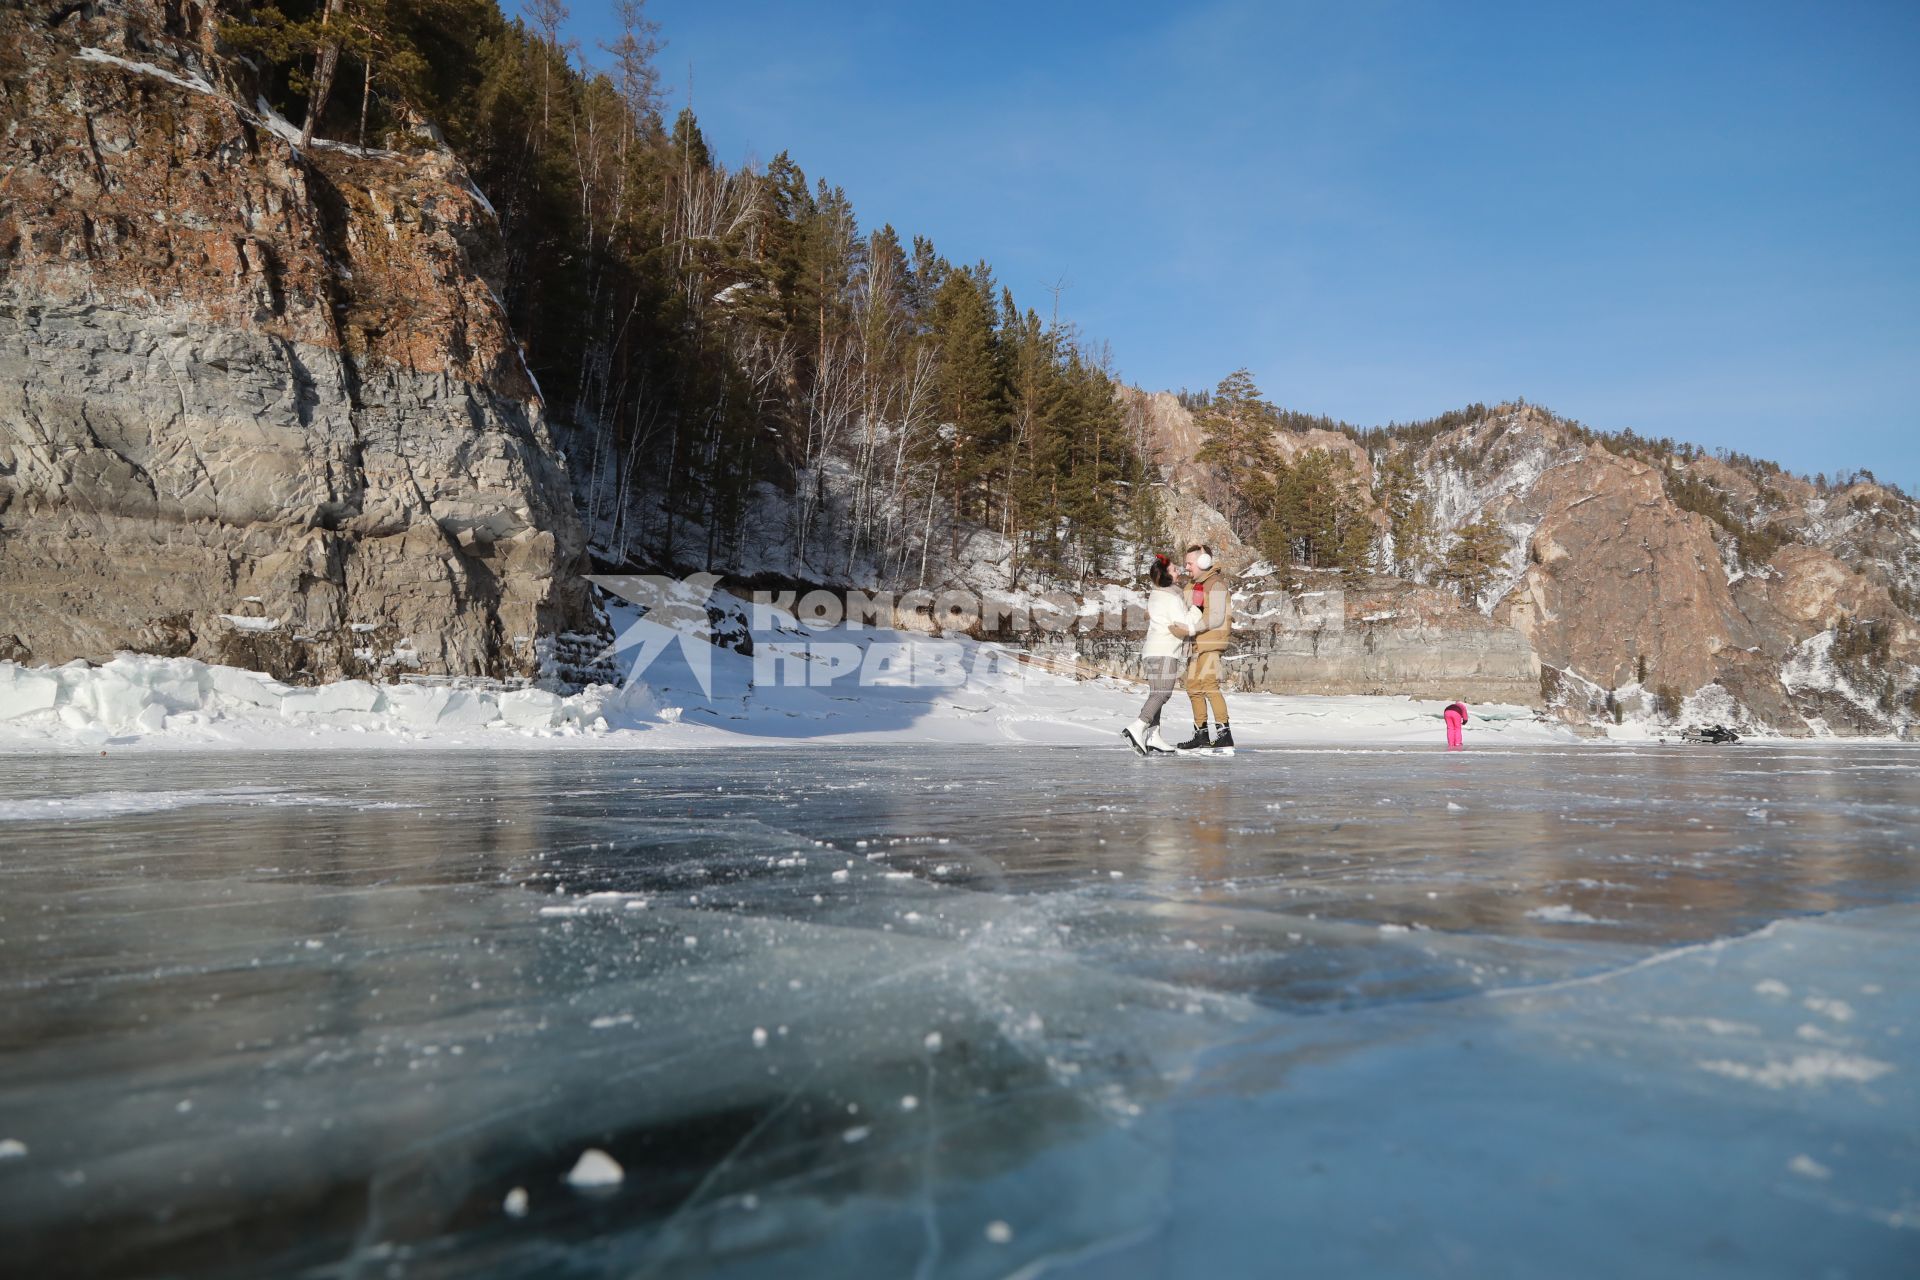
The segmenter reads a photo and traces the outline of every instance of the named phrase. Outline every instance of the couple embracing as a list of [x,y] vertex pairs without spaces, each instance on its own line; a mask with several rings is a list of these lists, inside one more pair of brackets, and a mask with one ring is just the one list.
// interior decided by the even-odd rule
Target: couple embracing
[[[1229,642],[1231,601],[1228,585],[1209,546],[1198,544],[1186,549],[1182,570],[1174,571],[1166,555],[1156,555],[1149,571],[1152,584],[1147,603],[1148,631],[1142,650],[1143,671],[1151,690],[1139,717],[1122,732],[1138,753],[1233,748],[1225,700],[1220,688],[1221,658]],[[1185,689],[1191,700],[1195,726],[1192,738],[1176,745],[1167,744],[1159,729],[1161,713],[1183,673]],[[1209,712],[1214,726],[1210,737],[1208,728]]]

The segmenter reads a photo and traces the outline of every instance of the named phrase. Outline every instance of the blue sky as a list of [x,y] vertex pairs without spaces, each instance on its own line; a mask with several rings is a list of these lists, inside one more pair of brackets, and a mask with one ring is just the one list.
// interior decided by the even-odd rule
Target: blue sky
[[[1024,304],[1049,309],[1048,286],[1063,279],[1062,314],[1111,348],[1119,374],[1149,388],[1204,387],[1244,364],[1276,403],[1366,424],[1423,417],[1469,402],[1523,396],[1591,424],[1742,449],[1811,473],[1860,467],[1920,489],[1920,3],[1767,4],[1165,3],[651,0],[667,46],[660,60],[677,109],[688,93],[717,154],[732,163],[788,150],[809,174],[845,187],[863,224],[928,235],[951,260],[988,259]],[[608,31],[610,4],[576,0],[572,32],[587,51]]]

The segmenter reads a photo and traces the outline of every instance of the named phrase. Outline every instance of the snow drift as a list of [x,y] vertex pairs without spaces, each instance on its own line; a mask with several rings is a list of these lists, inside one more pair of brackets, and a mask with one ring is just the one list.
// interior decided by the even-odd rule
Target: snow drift
[[358,729],[403,734],[495,729],[550,736],[606,731],[608,703],[624,703],[617,691],[603,686],[566,697],[541,689],[494,690],[408,684],[378,685],[353,679],[304,689],[288,685],[260,673],[187,659],[124,654],[99,667],[79,660],[56,668],[26,668],[12,662],[0,663],[0,730],[15,737],[31,734],[75,745],[101,745],[118,738],[176,733],[226,722],[256,727]]

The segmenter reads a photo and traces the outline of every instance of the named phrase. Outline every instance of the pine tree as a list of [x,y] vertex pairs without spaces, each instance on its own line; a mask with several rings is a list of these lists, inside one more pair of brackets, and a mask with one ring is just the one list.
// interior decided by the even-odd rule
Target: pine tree
[[1198,422],[1204,439],[1195,460],[1215,467],[1225,474],[1225,488],[1216,501],[1233,524],[1246,524],[1259,504],[1248,487],[1258,488],[1263,477],[1280,466],[1271,441],[1276,425],[1271,407],[1264,401],[1248,370],[1241,368],[1222,379]]
[[1508,547],[1506,535],[1501,525],[1490,516],[1484,516],[1461,528],[1454,543],[1447,552],[1438,575],[1440,580],[1452,586],[1466,603],[1473,604],[1493,583],[1504,562]]
[[1432,536],[1431,504],[1418,477],[1411,449],[1395,449],[1376,470],[1375,502],[1387,514],[1392,551],[1391,571],[1403,577],[1415,578],[1427,568]]
[[949,445],[949,472],[960,513],[983,523],[989,520],[992,496],[990,482],[1003,465],[1002,451],[1006,438],[998,344],[994,324],[991,273],[983,264],[951,272],[942,283],[933,303],[932,332],[938,347],[937,407]]

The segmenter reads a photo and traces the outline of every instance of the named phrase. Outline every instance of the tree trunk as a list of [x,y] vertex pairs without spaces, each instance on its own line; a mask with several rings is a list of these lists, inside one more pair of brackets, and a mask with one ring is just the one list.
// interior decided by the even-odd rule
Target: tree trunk
[[359,115],[358,144],[363,151],[366,147],[366,133],[372,73],[372,59],[370,53],[364,63],[363,74],[363,89]]
[[[317,52],[313,87],[309,95],[306,113],[299,144],[303,149],[310,144],[315,129],[328,100],[339,56],[339,42],[329,34]],[[346,0],[328,0],[323,20],[323,30],[333,28],[341,16]]]

